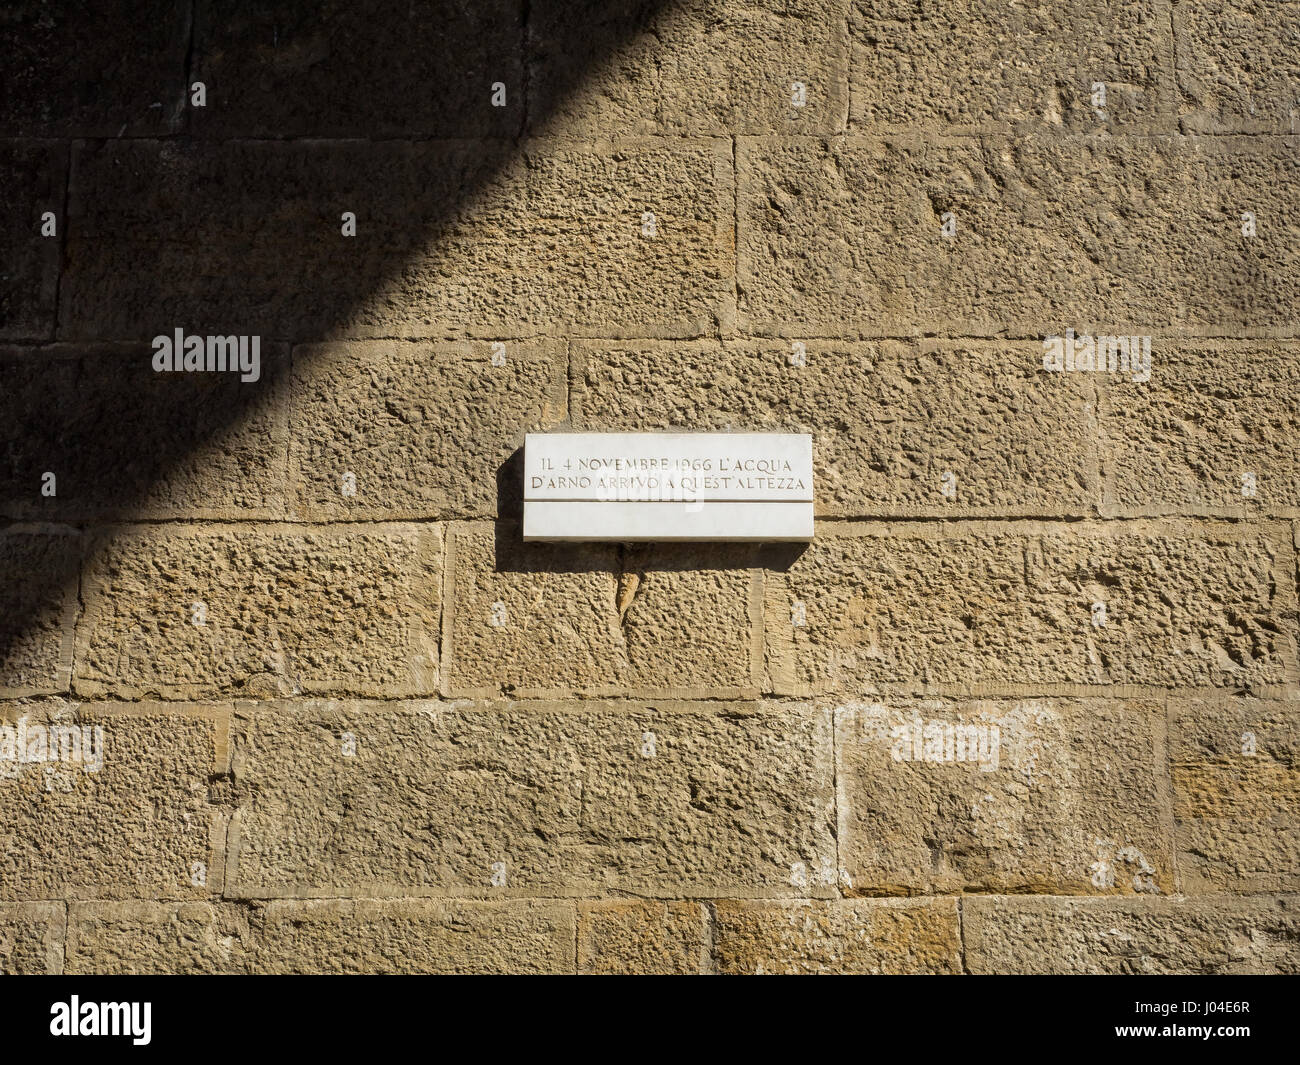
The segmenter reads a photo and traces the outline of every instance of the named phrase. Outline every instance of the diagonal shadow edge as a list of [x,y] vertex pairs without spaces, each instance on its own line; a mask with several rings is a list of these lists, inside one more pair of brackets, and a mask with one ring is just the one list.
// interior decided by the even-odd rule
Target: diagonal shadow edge
[[[140,282],[154,286],[150,298],[159,311],[138,342],[78,335],[69,325],[66,285],[55,309],[59,327],[54,341],[0,344],[5,397],[1,409],[8,438],[0,471],[7,482],[0,506],[10,547],[30,531],[30,551],[5,550],[3,585],[9,606],[0,624],[0,685],[16,696],[72,693],[73,676],[63,676],[71,635],[82,621],[81,580],[94,555],[119,534],[119,527],[149,520],[146,510],[160,483],[172,481],[205,448],[220,456],[233,429],[275,419],[277,404],[286,404],[291,343],[296,370],[302,344],[366,339],[348,332],[347,323],[407,266],[401,259],[380,264],[355,291],[329,294],[337,303],[328,319],[318,318],[309,328],[264,336],[262,379],[252,386],[209,374],[154,374],[149,364],[149,337],[189,324],[168,308],[196,282],[192,277],[149,276],[142,263]],[[632,0],[611,19],[602,0],[574,0],[591,15],[565,18],[565,36],[554,49],[574,59],[554,76],[548,105],[536,105],[525,90],[517,135],[455,138],[470,158],[468,168],[434,194],[403,202],[412,250],[438,240],[484,189],[518,159],[531,137],[598,69],[674,0]],[[41,627],[58,633],[64,641],[56,682],[23,683],[25,643]],[[72,139],[69,188],[77,190],[77,167],[102,152],[137,163],[148,140],[84,141]],[[196,155],[260,144],[309,145],[312,139],[203,141],[184,134],[164,141],[160,159],[170,152]],[[71,517],[46,516],[34,501],[44,470],[58,470],[58,493],[65,500],[81,491],[91,502],[81,511],[60,510]],[[379,153],[411,151],[404,140],[365,142],[342,139],[349,166],[363,167]],[[249,507],[248,515],[222,521],[284,522],[290,500],[285,499],[278,516],[272,501]],[[521,9],[521,58],[526,89],[533,56],[525,2]],[[313,208],[336,234],[340,196],[324,194]],[[320,247],[285,245],[276,252],[286,260],[319,253]],[[61,283],[81,249],[66,236]],[[357,187],[373,176],[345,169],[332,175]],[[452,139],[429,139],[413,149],[417,163],[421,152],[435,152]],[[258,333],[258,325],[230,321],[223,333]],[[143,170],[131,178],[144,188],[160,180],[161,175]],[[228,262],[236,248],[218,249],[217,262]],[[223,457],[236,467],[243,457],[236,452]],[[202,522],[211,516],[200,514],[175,520]]]

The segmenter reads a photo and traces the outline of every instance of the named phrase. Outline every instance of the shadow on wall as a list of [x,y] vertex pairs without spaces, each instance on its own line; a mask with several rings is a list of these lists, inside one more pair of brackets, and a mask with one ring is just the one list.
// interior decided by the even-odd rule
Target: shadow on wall
[[[480,337],[528,335],[515,320],[499,335],[485,307],[514,307],[523,321],[546,291],[546,279],[526,257],[491,262],[500,248],[526,248],[531,237],[497,179],[511,167],[532,167],[524,140],[623,45],[650,24],[669,0],[624,3],[572,0],[539,31],[528,26],[528,0],[384,0],[320,4],[124,0],[120,3],[76,4],[55,15],[36,2],[0,15],[0,60],[8,100],[0,104],[0,172],[10,189],[32,189],[36,204],[12,204],[0,242],[6,266],[0,297],[3,517],[14,520],[77,523],[169,516],[217,517],[206,509],[215,485],[223,492],[221,512],[270,519],[284,513],[284,500],[267,495],[261,467],[283,460],[290,346],[339,336],[472,335],[481,319]],[[96,544],[69,537],[10,537],[3,559],[0,671],[12,674],[14,649],[31,627],[56,619]],[[175,331],[261,338],[259,380],[245,385],[235,373],[154,373],[151,339]],[[518,460],[498,470],[504,515],[518,508]],[[59,239],[36,240],[40,216],[53,206]],[[460,284],[463,275],[518,292],[515,300]],[[179,89],[204,81],[207,106],[194,108]],[[358,237],[343,239],[344,211],[356,213]],[[296,350],[293,374],[309,369],[314,352]],[[41,494],[47,470],[56,476],[54,497]],[[507,106],[491,105],[500,82]]]

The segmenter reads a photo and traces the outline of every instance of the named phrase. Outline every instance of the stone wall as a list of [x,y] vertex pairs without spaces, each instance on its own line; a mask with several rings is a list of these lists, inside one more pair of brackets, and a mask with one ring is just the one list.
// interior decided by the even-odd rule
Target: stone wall
[[[1300,970],[1300,692],[1296,581],[1300,520],[1300,4],[1245,0],[823,0],[178,2],[20,4],[0,22],[2,499],[0,661],[0,972],[1271,972]],[[818,529],[811,545],[523,545],[519,449],[526,431],[789,430],[814,434]],[[174,333],[260,336],[259,374],[154,372],[152,339]],[[1053,370],[1051,341],[1069,332],[1068,362]]]

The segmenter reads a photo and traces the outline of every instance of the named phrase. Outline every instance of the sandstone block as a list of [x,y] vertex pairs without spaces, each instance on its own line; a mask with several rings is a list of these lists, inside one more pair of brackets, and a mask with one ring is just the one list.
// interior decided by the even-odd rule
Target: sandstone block
[[761,704],[661,703],[456,703],[412,704],[303,703],[249,706],[236,729],[232,763],[243,800],[232,824],[231,896],[255,898],[295,896],[601,895],[613,890],[662,897],[834,892],[833,856],[830,718],[808,708],[769,709]]
[[112,693],[134,698],[156,692],[162,698],[186,698],[222,693],[246,696],[282,692],[351,692],[395,695],[427,693],[436,688],[440,534],[435,528],[376,525],[311,528],[265,525],[126,527],[105,535],[87,570],[83,592],[86,610],[79,630],[76,687],[80,694]]

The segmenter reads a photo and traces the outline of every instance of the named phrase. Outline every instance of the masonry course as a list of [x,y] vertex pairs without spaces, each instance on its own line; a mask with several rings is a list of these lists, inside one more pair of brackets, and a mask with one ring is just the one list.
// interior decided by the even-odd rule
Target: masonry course
[[[1294,973],[1300,970],[1300,789],[1297,785],[1300,283],[1294,6],[1251,0],[1077,0],[1045,6],[817,0],[325,4],[129,1],[114,15],[22,5],[0,30],[8,90],[0,104],[0,180],[13,207],[0,221],[0,518],[0,728],[0,886],[0,973]],[[816,536],[810,545],[522,543],[519,519],[526,432],[808,432],[814,445]],[[150,337],[261,337],[259,377],[152,371]],[[1151,374],[1044,370],[1045,337],[1149,338]],[[102,759],[17,756],[22,737],[102,729]]]

